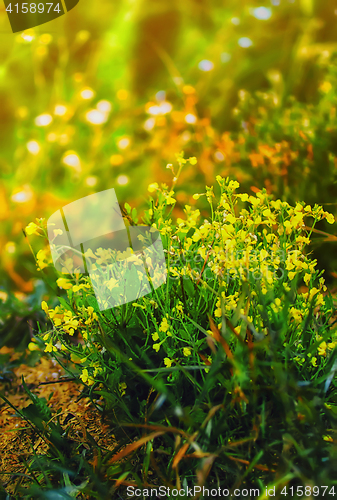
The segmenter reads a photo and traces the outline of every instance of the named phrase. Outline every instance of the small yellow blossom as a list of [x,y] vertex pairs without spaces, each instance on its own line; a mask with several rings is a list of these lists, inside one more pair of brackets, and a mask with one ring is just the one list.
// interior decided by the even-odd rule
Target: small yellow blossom
[[170,193],[165,193],[166,202],[168,205],[172,205],[172,204],[176,203],[176,201],[173,197],[174,193],[173,191],[168,192]]
[[168,359],[170,358],[165,357],[164,359],[164,363],[167,368],[168,366],[168,368],[172,366],[172,360]]
[[38,345],[36,343],[32,342],[31,341],[28,345],[28,349],[31,351],[38,351],[40,350]]
[[89,375],[88,371],[85,367],[82,371],[82,374],[80,376],[81,380],[89,385],[93,385],[94,381]]
[[123,383],[120,383],[118,387],[120,392],[121,396],[124,396],[126,392],[127,384],[125,382],[121,382]]
[[34,223],[32,222],[27,225],[29,226],[26,226],[25,231],[27,235],[38,234],[39,227]]
[[47,301],[42,301],[41,306],[41,307],[46,314],[48,314],[48,306],[46,302]]
[[170,325],[169,324],[167,320],[167,318],[163,318],[163,319],[159,328],[159,331],[166,333],[168,330]]
[[73,287],[73,286],[69,281],[64,278],[59,278],[56,280],[57,286],[66,290],[67,290]]
[[51,341],[46,345],[46,346],[44,350],[44,352],[53,352],[57,351],[57,348],[54,346],[53,345]]
[[183,354],[186,358],[187,357],[191,355],[191,349],[187,347],[184,347],[183,350]]
[[236,189],[240,186],[239,182],[231,180],[228,185],[228,189],[234,191]]
[[36,260],[37,258],[38,270],[41,270],[47,267],[50,261],[50,255],[48,249],[42,249],[37,253]]
[[157,343],[153,344],[153,349],[157,352],[159,351],[161,343],[160,345],[160,343]]
[[318,354],[321,356],[326,356],[326,352],[327,346],[326,342],[323,342],[319,345],[318,350]]
[[325,213],[325,217],[327,221],[329,224],[333,224],[335,222],[335,218],[334,218],[333,214],[326,212]]
[[158,190],[159,187],[157,182],[153,183],[148,186],[148,190],[151,194],[152,193],[157,190]]

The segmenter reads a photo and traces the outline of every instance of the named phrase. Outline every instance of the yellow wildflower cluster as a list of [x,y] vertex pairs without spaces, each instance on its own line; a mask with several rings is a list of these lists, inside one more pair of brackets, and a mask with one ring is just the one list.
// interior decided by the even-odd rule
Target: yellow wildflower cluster
[[79,322],[70,310],[66,309],[65,311],[61,306],[56,306],[55,309],[49,309],[47,304],[44,300],[41,305],[42,308],[52,321],[55,326],[62,326],[63,330],[71,336],[75,333],[73,332],[78,329]]
[[[264,190],[251,195],[234,192],[239,188],[239,182],[216,176],[221,190],[218,206],[212,212],[212,217],[199,223],[201,215],[199,210],[186,205],[184,209],[185,217],[177,219],[177,227],[173,228],[170,220],[163,220],[162,216],[156,219],[154,209],[151,214],[157,222],[153,225],[169,236],[173,244],[168,251],[169,274],[171,279],[180,280],[191,279],[206,288],[217,281],[217,285],[223,290],[215,301],[214,317],[218,318],[231,313],[237,309],[241,293],[234,285],[240,290],[243,282],[250,282],[251,301],[248,309],[240,308],[239,330],[242,317],[251,322],[262,332],[266,330],[260,311],[254,300],[259,287],[264,295],[270,290],[279,291],[281,297],[291,290],[293,281],[302,280],[308,287],[317,273],[315,260],[310,260],[303,251],[304,247],[310,243],[310,236],[316,222],[324,218],[330,223],[334,223],[334,216],[317,205],[312,207],[303,203],[297,203],[293,208],[286,201],[275,200]],[[324,305],[325,280],[320,280],[318,288],[312,287],[308,292],[298,293],[296,301],[289,307],[289,319],[295,327],[303,321],[309,311],[310,304],[314,301],[316,307]],[[276,294],[268,307],[268,315],[271,319],[283,311],[282,299]],[[212,188],[206,187],[206,193],[195,195],[194,200],[205,194],[211,204],[214,196]],[[168,319],[164,318],[159,328],[159,333],[169,331]],[[153,347],[157,352],[160,348],[158,332],[153,335]],[[176,318],[180,305],[173,308],[172,313]],[[247,206],[238,211],[238,202]],[[159,197],[162,189],[155,185]]]

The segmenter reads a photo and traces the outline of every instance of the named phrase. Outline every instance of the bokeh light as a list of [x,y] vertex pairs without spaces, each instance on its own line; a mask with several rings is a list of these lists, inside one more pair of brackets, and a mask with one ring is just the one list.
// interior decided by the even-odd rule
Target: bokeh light
[[238,41],[238,43],[241,47],[246,48],[251,47],[253,44],[252,40],[248,37],[241,37]]
[[52,116],[49,114],[45,113],[40,115],[35,118],[35,124],[40,127],[45,127],[49,125],[50,125],[53,120]]
[[117,183],[122,186],[124,186],[128,184],[129,182],[129,177],[126,175],[121,175],[117,177]]
[[27,149],[31,154],[36,155],[39,153],[41,148],[40,147],[39,143],[36,141],[32,140],[27,143]]

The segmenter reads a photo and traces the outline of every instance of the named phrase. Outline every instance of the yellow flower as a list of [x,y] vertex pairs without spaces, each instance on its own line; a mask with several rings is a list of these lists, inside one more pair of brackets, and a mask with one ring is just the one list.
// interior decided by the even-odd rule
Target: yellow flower
[[91,249],[88,249],[84,254],[86,258],[90,258],[97,259],[97,258],[94,254]]
[[324,81],[320,86],[320,90],[322,90],[322,92],[327,93],[332,89],[332,84],[330,82],[326,81]]
[[152,334],[152,338],[154,342],[158,340],[159,340],[159,336],[157,332],[156,332]]
[[153,349],[157,352],[159,351],[160,347],[161,344],[157,343],[153,344]]
[[88,288],[91,286],[87,284],[80,284],[78,285],[74,285],[72,290],[74,291],[72,292],[78,292],[76,291],[82,290],[86,288]]
[[80,377],[84,383],[86,383],[88,379],[88,370],[85,368],[84,368],[81,375],[80,376]]
[[255,196],[249,196],[249,200],[251,204],[255,207],[260,204],[260,199],[258,198],[253,197]]
[[333,214],[326,212],[325,213],[325,217],[327,221],[329,224],[333,224],[335,222],[335,218],[334,218]]
[[222,311],[221,307],[219,307],[215,310],[214,315],[216,317],[221,317],[222,315]]
[[167,320],[167,318],[163,318],[163,319],[159,328],[159,331],[164,332],[164,333],[168,331],[170,325],[169,324]]
[[57,348],[54,346],[53,345],[51,341],[46,345],[44,352],[53,352],[57,351]]
[[290,312],[289,310],[291,316],[298,322],[302,321],[302,316],[301,311],[293,307],[291,307]]
[[165,194],[166,202],[169,205],[176,203],[176,201],[173,197],[174,193],[173,191],[168,192],[170,193]]
[[66,290],[72,288],[73,286],[69,281],[64,278],[58,278],[56,282],[58,286],[58,287],[62,288]]
[[124,382],[123,382],[119,384],[119,390],[121,394],[121,396],[125,395],[127,386],[128,385]]
[[74,334],[74,330],[77,329],[78,323],[78,321],[73,319],[70,319],[65,321],[63,328],[69,335],[73,335]]
[[239,187],[240,186],[239,182],[231,180],[228,185],[228,189],[233,191]]
[[311,360],[312,365],[315,367],[317,366],[317,358],[316,357],[312,357]]
[[311,274],[307,273],[306,273],[304,277],[304,281],[308,287],[311,278]]
[[184,347],[183,349],[183,353],[185,357],[187,357],[191,355],[191,349],[187,347]]
[[326,356],[326,353],[327,345],[325,341],[321,343],[318,348],[318,354],[321,356]]
[[241,201],[245,202],[249,200],[249,195],[246,193],[242,193],[244,194],[238,195],[236,196],[240,196],[241,200]]
[[34,223],[32,222],[27,225],[29,226],[26,226],[25,231],[27,235],[38,234],[39,227]]
[[168,359],[170,358],[165,357],[164,359],[164,363],[166,367],[171,367],[172,365],[172,360]]
[[36,351],[40,350],[38,345],[36,343],[32,342],[31,341],[28,345],[28,349],[31,351]]
[[37,258],[38,270],[41,270],[48,266],[48,265],[50,261],[49,256],[48,249],[42,249],[37,253],[36,260]]
[[197,163],[197,158],[195,157],[191,157],[187,160],[189,161],[191,165],[196,165]]
[[236,219],[230,212],[226,217],[226,222],[229,222],[231,224],[235,223]]
[[157,182],[153,183],[148,186],[148,191],[151,193],[157,190],[158,190],[159,187]]
[[41,306],[41,307],[44,311],[47,315],[48,313],[48,306],[46,302],[47,301],[42,301]]

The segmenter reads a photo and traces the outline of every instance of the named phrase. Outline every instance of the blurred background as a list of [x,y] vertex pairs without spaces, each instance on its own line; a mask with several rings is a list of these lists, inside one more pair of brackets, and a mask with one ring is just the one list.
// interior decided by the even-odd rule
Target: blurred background
[[[329,0],[243,0],[239,3],[233,0],[102,0],[80,0],[79,4],[67,14],[34,29],[15,34],[11,31],[4,4],[0,5],[0,240],[0,307],[6,317],[25,305],[28,316],[38,302],[39,274],[22,229],[37,217],[46,218],[63,205],[94,192],[114,187],[120,203],[128,202],[132,206],[143,207],[147,197],[147,186],[154,182],[172,182],[172,173],[165,165],[175,162],[175,155],[183,149],[185,156],[197,156],[198,164],[186,166],[176,188],[178,203],[174,212],[179,216],[185,204],[194,205],[193,194],[214,183],[216,175],[230,176],[241,183],[240,191],[251,194],[262,188],[291,203],[302,199],[311,204],[317,203],[336,215],[337,131],[336,111],[337,101],[337,2]],[[335,236],[318,235],[319,250],[312,248],[329,283],[337,277]],[[321,223],[320,230],[334,234],[334,227]],[[9,292],[15,303],[9,307],[6,301]]]

